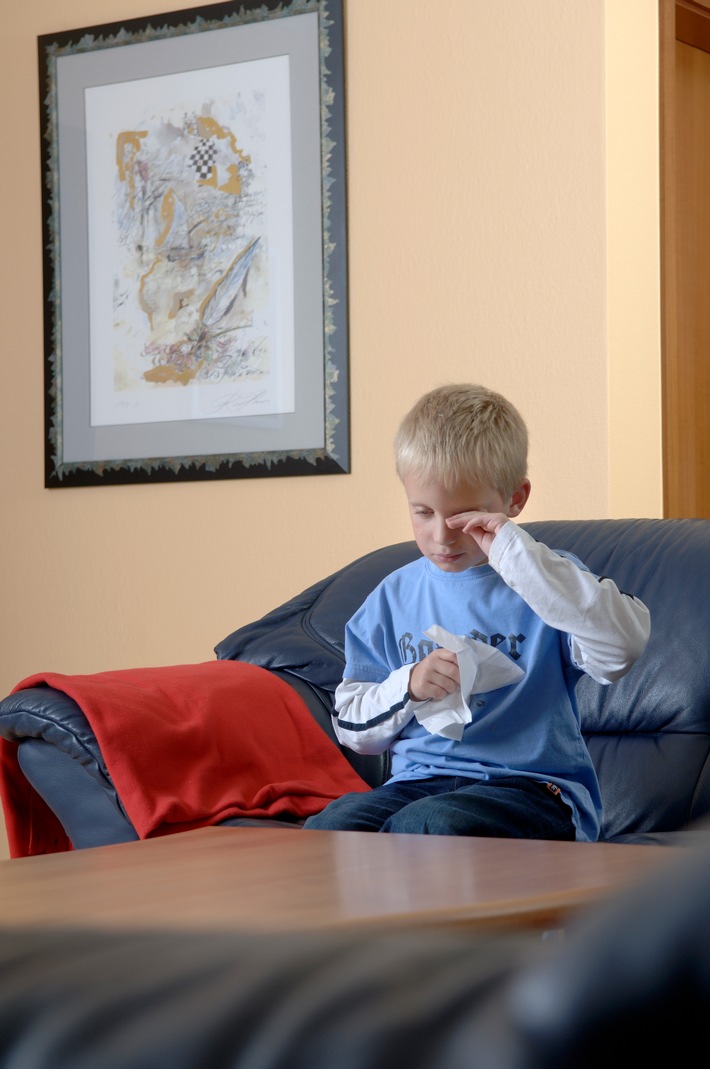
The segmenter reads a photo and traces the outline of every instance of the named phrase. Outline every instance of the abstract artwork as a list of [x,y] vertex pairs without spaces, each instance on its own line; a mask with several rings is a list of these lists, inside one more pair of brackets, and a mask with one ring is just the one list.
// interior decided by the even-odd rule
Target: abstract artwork
[[47,487],[189,479],[342,473],[349,470],[344,130],[341,4],[330,0],[295,0],[278,6],[225,4],[40,38],[44,150],[46,445]]

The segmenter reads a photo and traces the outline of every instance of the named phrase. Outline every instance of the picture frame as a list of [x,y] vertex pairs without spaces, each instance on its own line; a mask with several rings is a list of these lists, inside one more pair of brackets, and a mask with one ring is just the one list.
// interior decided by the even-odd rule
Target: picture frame
[[349,386],[343,0],[239,0],[38,37],[42,152],[45,414],[45,486],[49,488],[212,479],[337,474],[350,472]]

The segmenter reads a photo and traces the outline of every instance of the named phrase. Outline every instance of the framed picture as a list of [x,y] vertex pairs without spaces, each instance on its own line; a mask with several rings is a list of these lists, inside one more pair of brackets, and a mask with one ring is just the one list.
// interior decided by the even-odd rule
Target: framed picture
[[43,186],[46,487],[62,487],[186,480],[345,473],[349,471],[348,334],[343,44],[342,0],[242,0],[39,37]]

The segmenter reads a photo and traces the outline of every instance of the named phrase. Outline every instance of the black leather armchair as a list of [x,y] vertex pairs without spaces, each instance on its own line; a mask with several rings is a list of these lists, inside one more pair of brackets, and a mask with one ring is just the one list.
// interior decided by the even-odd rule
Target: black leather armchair
[[[652,635],[644,655],[625,678],[609,688],[585,677],[579,682],[578,693],[583,730],[599,776],[605,809],[601,837],[607,841],[671,841],[710,813],[710,664],[704,646],[710,632],[710,520],[618,520],[537,522],[524,525],[531,534],[552,547],[572,550],[595,572],[612,577],[621,588],[639,596],[652,612]],[[279,675],[301,695],[317,722],[333,738],[331,723],[332,694],[342,674],[344,625],[363,599],[387,572],[413,559],[419,552],[412,541],[374,551],[334,573],[258,620],[235,631],[216,646],[217,658],[251,662]],[[16,692],[0,702],[0,737],[19,742],[18,759],[27,779],[55,813],[76,848],[136,839],[87,720],[72,698],[50,687],[38,687]],[[387,756],[365,757],[344,751],[357,772],[372,786],[387,777]]]
[[530,941],[517,934],[484,937],[466,928],[404,931],[358,930],[258,933],[238,931],[0,929],[0,1067],[31,1069],[217,1069],[391,1069],[403,1065],[410,1069],[594,1069],[601,1064],[610,1069],[677,1060],[683,1049],[705,1049],[710,998],[710,915],[707,905],[710,859],[707,836],[695,831],[696,848],[668,852],[668,862],[658,874],[580,917],[566,930],[564,940]]

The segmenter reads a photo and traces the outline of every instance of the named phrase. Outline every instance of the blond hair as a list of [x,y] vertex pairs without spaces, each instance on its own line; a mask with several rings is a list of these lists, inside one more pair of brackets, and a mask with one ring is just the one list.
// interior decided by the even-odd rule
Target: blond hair
[[528,433],[525,423],[516,408],[501,395],[481,385],[469,384],[453,384],[439,387],[424,395],[402,420],[394,442],[396,469],[400,480],[410,474],[443,482],[448,488],[458,482],[484,482],[509,497],[527,476]]

